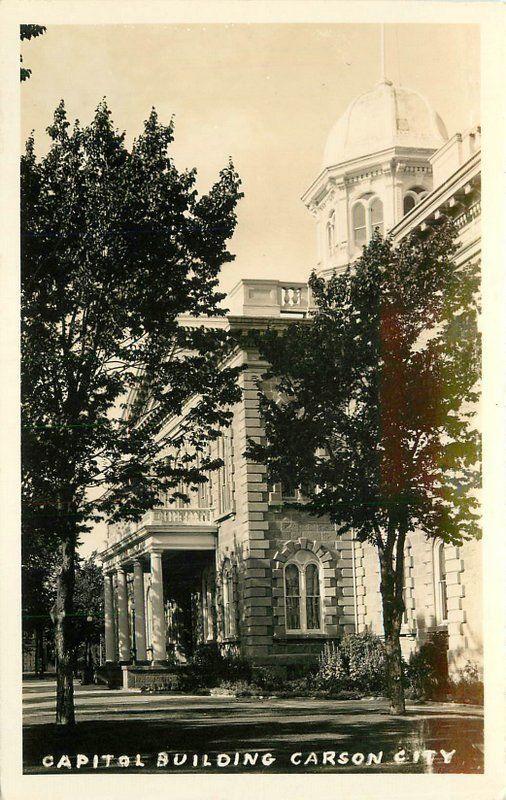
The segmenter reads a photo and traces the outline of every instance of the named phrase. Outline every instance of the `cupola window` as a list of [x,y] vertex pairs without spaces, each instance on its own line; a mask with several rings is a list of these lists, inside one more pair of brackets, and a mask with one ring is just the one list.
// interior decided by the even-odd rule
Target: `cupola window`
[[329,216],[326,229],[327,237],[327,250],[329,255],[332,255],[335,245],[335,213],[336,212],[332,211]]
[[372,195],[368,195],[356,202],[352,210],[353,232],[353,239],[355,247],[358,248],[366,244],[370,241],[375,230],[383,234],[383,204],[379,197]]
[[364,202],[357,202],[353,208],[353,218],[354,240],[355,246],[359,247],[365,244],[367,240],[366,213]]
[[404,194],[403,207],[404,216],[411,211],[427,194],[427,190],[423,187],[412,187]]

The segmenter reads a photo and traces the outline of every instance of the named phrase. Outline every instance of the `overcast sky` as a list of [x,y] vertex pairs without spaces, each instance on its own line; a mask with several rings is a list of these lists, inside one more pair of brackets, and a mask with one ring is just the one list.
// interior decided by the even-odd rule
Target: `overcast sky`
[[[23,44],[24,61],[33,74],[21,87],[23,142],[33,128],[39,154],[49,146],[45,130],[60,99],[64,98],[70,119],[88,123],[100,99],[106,96],[116,127],[127,132],[127,142],[136,136],[153,105],[165,124],[175,114],[174,158],[179,169],[197,166],[200,190],[207,190],[230,155],[241,177],[245,195],[238,212],[238,227],[231,246],[238,258],[223,271],[223,287],[228,290],[241,277],[305,280],[315,262],[315,224],[299,197],[319,173],[325,141],[330,128],[356,95],[368,90],[380,79],[380,25],[304,25],[214,25],[49,26],[46,35]],[[422,92],[442,117],[450,135],[469,126],[479,101],[479,30],[473,25],[386,25],[386,75],[397,84]],[[85,551],[102,544],[103,532],[90,535]]]

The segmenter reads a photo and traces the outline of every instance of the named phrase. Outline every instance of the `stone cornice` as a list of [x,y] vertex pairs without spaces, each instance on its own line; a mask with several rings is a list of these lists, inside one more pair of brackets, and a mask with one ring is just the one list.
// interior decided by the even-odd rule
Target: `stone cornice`
[[318,208],[326,196],[329,186],[333,186],[339,182],[352,183],[357,182],[361,176],[366,177],[381,174],[388,164],[387,172],[398,163],[406,164],[412,161],[421,165],[425,162],[430,171],[429,157],[433,155],[435,151],[430,148],[414,148],[397,146],[373,153],[367,156],[340,163],[323,169],[315,180],[301,197],[303,203],[311,210]]

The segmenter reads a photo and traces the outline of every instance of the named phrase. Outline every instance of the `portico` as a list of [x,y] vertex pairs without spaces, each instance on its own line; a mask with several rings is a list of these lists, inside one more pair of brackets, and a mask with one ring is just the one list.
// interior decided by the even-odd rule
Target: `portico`
[[193,508],[157,508],[148,512],[139,523],[129,523],[111,526],[109,532],[109,547],[103,554],[106,665],[112,666],[125,666],[133,664],[141,666],[163,667],[167,662],[167,636],[166,604],[170,594],[166,589],[170,584],[170,566],[175,563],[191,567],[193,561],[200,565],[215,559],[217,527],[211,522],[211,509]]

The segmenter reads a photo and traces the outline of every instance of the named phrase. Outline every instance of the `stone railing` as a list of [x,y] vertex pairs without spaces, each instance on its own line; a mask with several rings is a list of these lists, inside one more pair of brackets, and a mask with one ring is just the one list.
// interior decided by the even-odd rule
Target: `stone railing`
[[151,518],[146,520],[146,524],[166,523],[173,524],[185,524],[189,525],[202,524],[210,524],[212,521],[212,509],[208,508],[160,508],[151,509],[146,516]]
[[147,525],[166,524],[172,524],[178,526],[190,526],[207,525],[211,524],[213,520],[214,510],[210,508],[187,508],[159,507],[150,510],[143,516],[139,522],[123,522],[109,525],[107,539],[109,546],[117,543]]
[[290,286],[281,285],[281,308],[302,308],[307,306],[307,299],[304,298],[306,301],[303,305],[302,298],[302,287],[298,285]]
[[455,218],[455,225],[457,229],[461,229],[467,224],[481,215],[481,199],[469,206],[464,213]]

